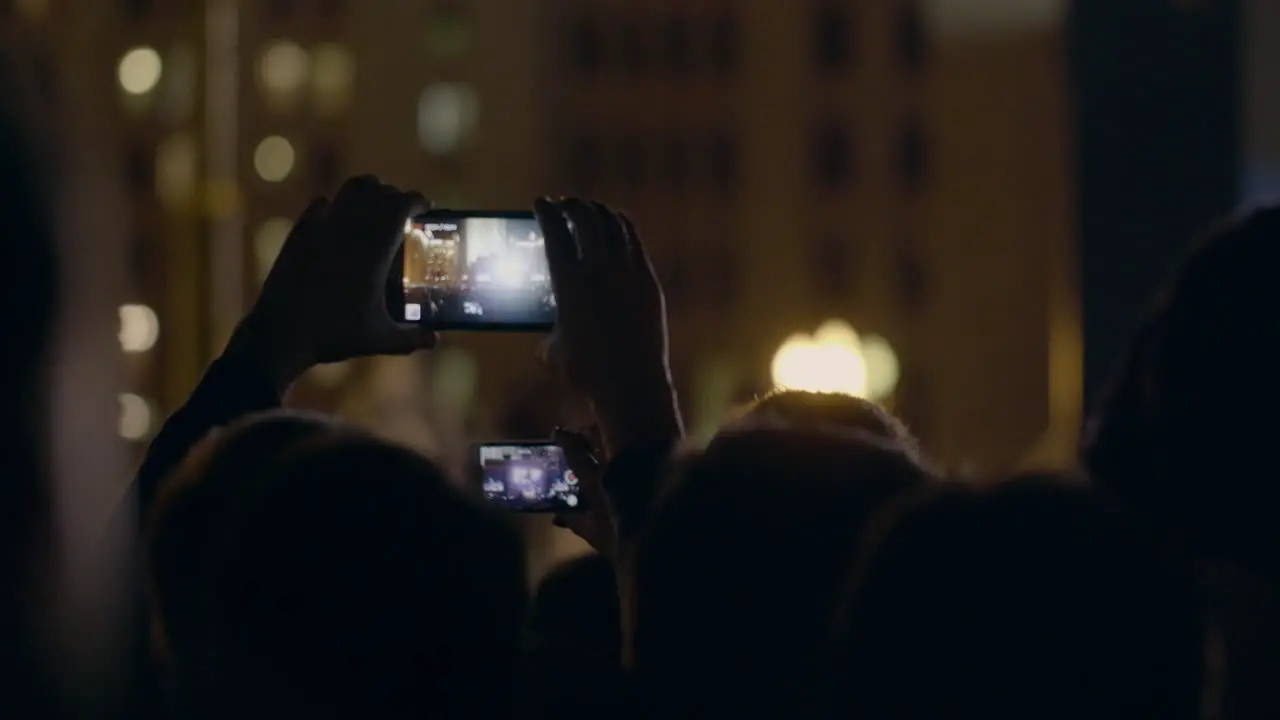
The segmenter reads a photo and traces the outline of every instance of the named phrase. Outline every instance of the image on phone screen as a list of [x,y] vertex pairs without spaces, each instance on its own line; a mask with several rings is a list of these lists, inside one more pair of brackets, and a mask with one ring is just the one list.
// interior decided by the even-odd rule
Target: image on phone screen
[[522,512],[552,512],[579,508],[581,498],[577,479],[569,468],[561,448],[555,445],[526,443],[522,444],[487,444],[480,446],[479,451],[483,493],[486,501],[505,509]]
[[402,255],[403,320],[441,329],[506,329],[549,330],[554,323],[556,308],[541,229],[532,213],[439,212],[410,219],[406,224]]

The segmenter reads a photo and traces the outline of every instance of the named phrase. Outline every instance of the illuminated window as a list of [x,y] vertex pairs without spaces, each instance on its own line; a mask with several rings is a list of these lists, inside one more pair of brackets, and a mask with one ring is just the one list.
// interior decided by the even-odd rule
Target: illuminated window
[[199,69],[195,49],[189,45],[180,45],[168,51],[163,78],[159,90],[159,102],[157,110],[164,122],[170,125],[179,125],[189,120],[194,113]]
[[131,95],[143,95],[152,91],[161,80],[163,69],[163,63],[158,51],[149,47],[139,47],[127,51],[121,58],[117,67],[117,79],[122,90]]
[[324,113],[331,113],[341,110],[349,104],[355,81],[355,63],[349,51],[344,47],[336,43],[324,43],[313,49],[311,66],[313,94],[317,109]]
[[920,190],[924,183],[929,170],[929,146],[925,131],[917,120],[910,120],[901,127],[898,143],[898,157],[901,179],[904,189],[914,192]]
[[925,63],[927,51],[927,32],[925,22],[918,3],[913,1],[900,4],[896,20],[896,30],[898,51],[903,68],[911,73],[917,70]]
[[831,124],[816,129],[811,139],[810,160],[815,184],[820,187],[830,189],[843,188],[852,182],[854,171],[853,144],[845,127]]
[[466,84],[454,83],[438,83],[427,87],[419,97],[417,123],[419,140],[423,149],[433,154],[447,154],[457,149],[459,145],[467,139],[474,128],[478,112],[478,99],[473,88]]
[[675,71],[679,72],[687,70],[690,66],[692,53],[692,40],[689,25],[683,16],[676,16],[668,20],[663,29],[664,52],[667,60]]
[[586,73],[593,72],[600,63],[600,56],[601,52],[598,29],[592,18],[583,15],[568,24],[568,41],[566,45],[568,49],[570,64],[579,71]]
[[293,170],[296,159],[296,152],[292,144],[286,139],[280,136],[269,136],[261,141],[255,150],[253,159],[255,170],[262,179],[268,182],[280,182],[287,178]]
[[190,134],[182,133],[167,137],[157,148],[155,163],[155,189],[161,201],[171,208],[184,207],[194,196],[198,178],[197,155],[197,148],[195,140]]
[[297,93],[307,81],[310,68],[310,57],[304,49],[295,43],[287,40],[272,42],[264,51],[258,61],[258,78],[264,89],[269,95],[278,98],[284,98]]
[[426,42],[428,51],[433,55],[440,58],[456,57],[465,53],[471,44],[471,29],[469,23],[459,9],[439,10],[428,25]]
[[286,217],[275,217],[265,221],[259,226],[254,235],[254,252],[259,280],[265,281],[292,228],[292,222]]
[[735,17],[730,10],[724,10],[714,19],[710,32],[710,40],[709,44],[711,65],[718,73],[725,73],[731,71],[738,61],[739,46],[738,25]]
[[814,61],[819,70],[830,72],[836,71],[846,68],[851,60],[855,29],[850,9],[842,5],[827,2],[816,9],[812,17],[812,26]]

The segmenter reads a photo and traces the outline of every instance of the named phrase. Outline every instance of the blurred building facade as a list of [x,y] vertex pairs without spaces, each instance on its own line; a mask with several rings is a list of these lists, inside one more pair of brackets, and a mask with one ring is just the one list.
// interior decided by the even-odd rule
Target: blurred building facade
[[787,335],[835,316],[888,338],[902,359],[903,379],[897,405],[945,461],[992,470],[1028,461],[1067,463],[1079,417],[1079,336],[1070,208],[1066,91],[1059,9],[1016,5],[818,0],[782,7],[768,0],[552,2],[544,31],[556,61],[545,84],[554,101],[544,108],[551,147],[557,151],[551,187],[611,200],[635,215],[667,289],[678,377],[696,425],[714,427],[726,405],[767,387],[769,356]]

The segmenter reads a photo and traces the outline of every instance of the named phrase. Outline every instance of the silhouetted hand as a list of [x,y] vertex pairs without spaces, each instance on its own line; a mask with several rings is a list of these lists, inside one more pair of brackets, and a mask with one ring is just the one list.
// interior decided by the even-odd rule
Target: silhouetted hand
[[574,389],[586,397],[596,415],[607,452],[614,453],[632,444],[679,438],[683,433],[668,364],[668,336],[665,302],[660,285],[637,232],[628,219],[598,203],[572,198],[557,203],[545,198],[536,202],[537,216],[543,230],[552,281],[557,300],[558,317],[550,352],[552,361],[561,364]]
[[256,302],[234,334],[224,354],[251,364],[283,391],[310,366],[369,355],[407,354],[434,346],[438,336],[416,325],[396,322],[389,315],[385,303],[386,282],[402,238],[406,219],[429,208],[419,193],[401,191],[369,175],[348,179],[332,201],[319,197],[304,211],[286,240]]
[[601,484],[602,469],[587,438],[577,433],[557,428],[553,439],[564,451],[570,469],[578,479],[583,502],[581,509],[556,514],[554,524],[569,529],[601,554],[613,556],[616,542],[616,532]]

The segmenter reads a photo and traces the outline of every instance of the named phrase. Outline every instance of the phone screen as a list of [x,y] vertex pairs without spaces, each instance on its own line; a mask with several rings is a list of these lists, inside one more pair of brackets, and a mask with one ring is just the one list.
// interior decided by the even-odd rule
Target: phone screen
[[494,443],[479,446],[479,457],[483,493],[486,501],[509,510],[524,512],[553,512],[580,508],[581,499],[578,480],[568,466],[561,448],[553,444],[537,443]]
[[388,308],[396,319],[444,330],[549,330],[555,322],[556,310],[542,232],[532,212],[439,211],[410,219],[406,224],[400,258],[388,288]]

